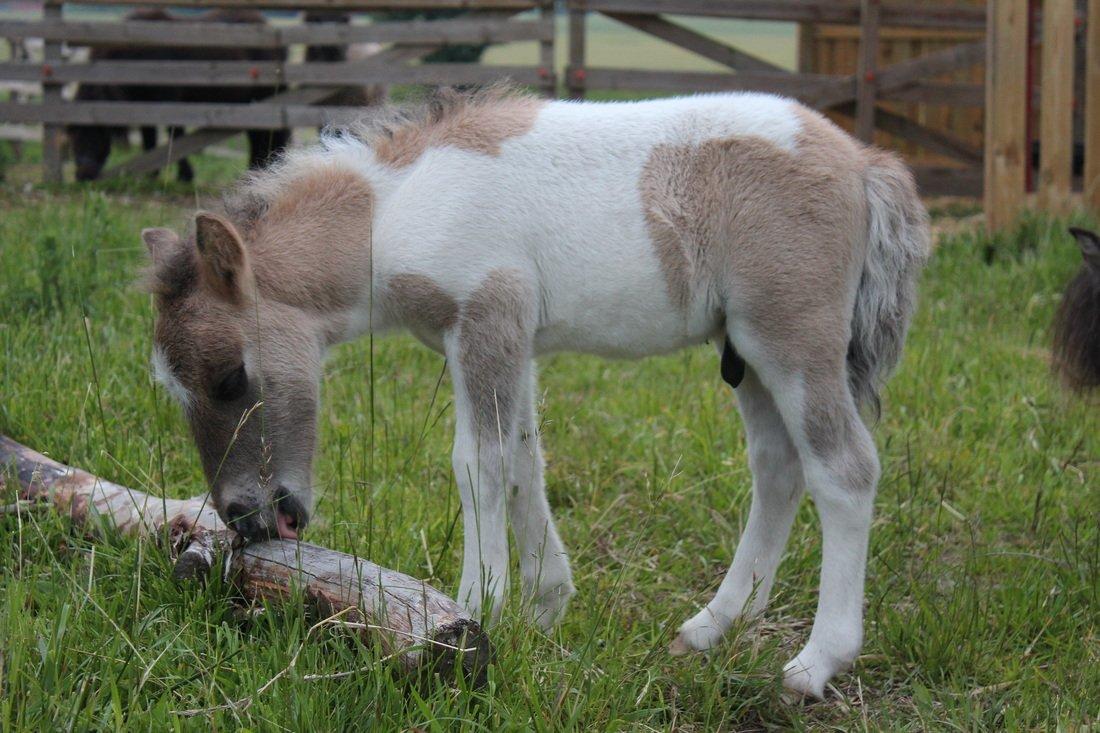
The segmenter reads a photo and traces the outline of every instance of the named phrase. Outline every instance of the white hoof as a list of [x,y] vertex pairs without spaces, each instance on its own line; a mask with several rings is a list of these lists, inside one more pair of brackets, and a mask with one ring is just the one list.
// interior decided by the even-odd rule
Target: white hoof
[[551,586],[546,584],[540,590],[532,605],[532,618],[542,631],[549,633],[560,623],[571,598],[576,592],[571,580],[567,579],[562,582]]
[[811,641],[801,652],[784,667],[784,687],[799,697],[820,700],[824,699],[825,686],[837,673],[843,671],[851,666],[851,662],[825,652]]
[[704,607],[697,615],[683,624],[680,628],[677,636],[669,646],[669,653],[676,657],[695,651],[703,651],[713,648],[721,639],[725,632],[729,627],[730,621],[723,618]]

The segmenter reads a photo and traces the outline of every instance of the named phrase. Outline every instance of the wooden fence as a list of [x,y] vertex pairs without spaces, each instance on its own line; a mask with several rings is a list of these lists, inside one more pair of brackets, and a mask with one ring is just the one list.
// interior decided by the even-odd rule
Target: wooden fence
[[[982,188],[982,148],[884,104],[921,102],[963,107],[981,106],[982,88],[969,83],[939,81],[942,76],[967,71],[985,60],[985,8],[928,3],[887,5],[874,0],[847,2],[840,0],[774,0],[767,2],[684,0],[569,0],[571,19],[567,83],[570,95],[580,97],[592,90],[622,90],[640,92],[681,90],[756,90],[782,93],[848,121],[856,136],[871,142],[877,130],[934,153],[947,164],[914,166],[924,194],[980,196]],[[665,14],[781,21],[851,27],[859,39],[855,68],[841,75],[786,69],[693,31]],[[709,72],[704,73],[591,67],[585,63],[585,19],[590,12],[596,12],[725,66],[735,73]],[[897,26],[955,32],[959,41],[913,58],[883,66],[878,50],[882,30]]]
[[[570,14],[566,90],[574,98],[595,90],[646,92],[757,90],[783,93],[831,115],[861,138],[903,149],[912,164],[923,194],[984,197],[988,222],[993,229],[1006,225],[1029,203],[1059,213],[1080,202],[1100,211],[1100,0],[990,0],[987,5],[836,0],[567,0]],[[677,72],[643,69],[593,67],[586,64],[586,18],[595,12],[727,67],[733,72]],[[670,15],[797,22],[803,30],[798,69],[786,69],[704,35],[672,19]],[[922,53],[887,62],[883,44],[928,34],[935,39]],[[841,63],[819,57],[828,36],[848,38],[854,56]],[[1080,199],[1073,195],[1072,165],[1076,139],[1085,157]],[[1027,194],[1033,141],[1040,139],[1036,197]],[[1041,74],[1029,73],[1032,31],[1041,42]],[[1075,48],[1088,48],[1083,78],[1075,85]],[[1073,135],[1073,109],[1085,105],[1082,136]],[[1075,44],[1075,32],[1084,32],[1083,43]],[[1089,11],[1075,14],[1075,3]]]
[[[65,125],[170,125],[198,129],[107,172],[114,175],[155,170],[245,129],[278,129],[339,123],[362,114],[357,107],[317,106],[335,98],[349,85],[382,84],[477,85],[507,77],[553,94],[556,88],[553,61],[555,31],[551,0],[210,0],[69,0],[68,5],[120,4],[342,11],[373,11],[455,9],[466,12],[448,19],[382,22],[369,24],[311,23],[272,25],[186,21],[93,21],[65,19],[61,3],[46,2],[41,21],[0,20],[0,38],[44,40],[43,60],[0,63],[0,81],[42,83],[41,100],[0,102],[0,121],[43,124],[43,162],[46,181],[61,180],[61,131]],[[309,46],[390,43],[380,54],[358,62],[104,60],[73,64],[61,56],[62,45],[121,44],[172,47],[206,47],[290,50],[294,45]],[[175,86],[284,88],[282,92],[250,104],[154,102],[65,101],[60,92],[66,83],[163,85],[167,82]],[[412,63],[449,44],[486,44],[512,41],[537,41],[540,50],[537,64],[503,67],[456,63],[416,65]],[[539,10],[537,17],[519,20],[513,16],[527,10]]]
[[[676,93],[727,90],[761,90],[788,95],[838,118],[863,140],[890,143],[908,153],[924,194],[983,196],[990,226],[1000,228],[1031,203],[1059,213],[1080,202],[1100,210],[1100,0],[990,0],[985,8],[970,0],[884,3],[879,0],[566,0],[569,16],[565,92],[575,98],[596,91]],[[0,121],[44,124],[44,164],[48,180],[60,178],[60,129],[67,124],[169,124],[198,128],[171,145],[142,155],[114,170],[125,173],[157,168],[246,128],[272,129],[338,122],[359,114],[357,108],[319,107],[347,85],[370,83],[480,84],[505,76],[556,94],[554,67],[555,30],[552,0],[121,0],[128,4],[366,11],[435,8],[464,9],[468,14],[447,20],[272,26],[175,22],[168,24],[76,21],[64,18],[61,4],[47,3],[39,21],[0,20],[0,38],[43,38],[45,60],[0,62],[0,80],[12,83],[41,82],[42,101],[0,102]],[[61,58],[62,44],[129,43],[286,49],[295,45],[335,45],[365,42],[392,44],[374,58],[352,63],[101,61],[73,64]],[[588,66],[585,51],[587,18],[594,12],[727,67],[730,72],[686,72]],[[65,102],[60,88],[68,82],[159,84],[166,78],[181,86],[286,86],[277,96],[248,105],[98,102]],[[798,69],[787,69],[688,28],[677,16],[793,22],[805,29]],[[469,64],[415,65],[415,61],[448,43],[495,43],[521,40],[538,42],[538,61],[528,66],[488,67]],[[851,55],[842,63],[822,63],[807,40],[829,38],[845,38]],[[935,41],[902,58],[884,52],[899,36],[934,32]],[[1074,179],[1074,153],[1084,149],[1083,175]],[[1032,175],[1032,141],[1040,140],[1038,170]],[[1087,48],[1087,62],[1078,69],[1074,49]],[[72,0],[77,4],[101,4],[109,0]],[[1074,107],[1082,112],[1075,136]]]

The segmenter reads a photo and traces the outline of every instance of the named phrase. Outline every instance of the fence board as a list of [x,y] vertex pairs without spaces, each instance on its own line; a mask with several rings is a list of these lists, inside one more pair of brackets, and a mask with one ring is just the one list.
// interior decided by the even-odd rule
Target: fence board
[[[720,3],[709,0],[570,0],[570,7],[616,13],[677,14],[711,17],[859,25],[860,2],[829,0],[725,0]],[[979,30],[985,27],[985,14],[983,9],[962,6],[923,4],[885,4],[882,9],[882,24],[962,30]]]
[[1039,201],[1042,208],[1053,213],[1065,214],[1070,194],[1073,138],[1074,34],[1075,11],[1073,0],[1045,0],[1043,11],[1043,28],[1041,72]]
[[881,11],[881,3],[877,0],[862,0],[859,53],[859,63],[857,68],[856,111],[855,133],[857,138],[869,143],[873,140],[877,91],[877,65]]
[[997,0],[988,4],[989,22],[989,42],[986,67],[986,99],[984,205],[988,225],[991,230],[1001,229],[1014,221],[1024,206],[1026,166],[1030,157],[1025,148],[1027,107],[1026,102],[1027,80],[1028,0]]
[[782,68],[748,53],[731,47],[659,16],[631,13],[605,13],[612,19],[723,65],[736,70],[749,71],[778,71]]
[[820,75],[797,75],[786,72],[742,72],[738,73],[706,72],[678,72],[596,67],[586,69],[586,84],[594,89],[673,92],[691,89],[702,92],[719,91],[764,91],[787,95],[798,99],[811,106],[824,108],[855,98],[855,81],[853,77],[839,77]]
[[[62,179],[62,129],[57,125],[47,124],[43,126],[42,147],[42,157],[44,180],[48,183],[60,183]],[[62,61],[62,52],[61,43],[57,41],[46,41],[44,45],[44,60],[46,65],[59,65]],[[55,83],[51,80],[43,84],[43,99],[46,104],[58,104],[62,98],[62,89],[60,84]],[[62,4],[48,1],[43,7],[43,16],[45,20],[59,20],[62,15]]]
[[190,8],[234,8],[299,10],[308,9],[344,10],[447,9],[476,10],[528,10],[537,8],[538,3],[531,0],[181,0],[65,0],[71,5],[127,5],[179,7],[183,5]]
[[0,77],[13,80],[63,83],[123,84],[137,86],[161,86],[167,77],[177,86],[270,86],[283,83],[298,83],[328,86],[364,85],[370,83],[415,84],[484,84],[508,78],[522,84],[538,84],[541,80],[536,68],[524,66],[486,66],[458,63],[436,64],[421,66],[381,66],[371,59],[362,62],[342,63],[308,63],[284,65],[277,62],[201,61],[109,61],[51,66],[22,63],[0,63]]
[[1085,204],[1095,212],[1100,212],[1100,0],[1089,0],[1086,31],[1087,53],[1085,76],[1085,101],[1086,105],[1084,133],[1085,167],[1082,187]]
[[985,103],[984,85],[948,82],[915,82],[893,90],[880,91],[880,99],[887,100],[914,103],[918,104],[981,108]]
[[251,24],[147,21],[133,22],[33,21],[0,20],[0,38],[41,38],[79,44],[141,44],[195,47],[275,48],[290,44],[337,45],[356,43],[437,43],[441,44],[506,42],[529,40],[553,40],[555,27],[550,19],[524,20],[475,20],[458,18],[427,21],[405,21],[360,25],[330,23],[301,25],[284,28]]

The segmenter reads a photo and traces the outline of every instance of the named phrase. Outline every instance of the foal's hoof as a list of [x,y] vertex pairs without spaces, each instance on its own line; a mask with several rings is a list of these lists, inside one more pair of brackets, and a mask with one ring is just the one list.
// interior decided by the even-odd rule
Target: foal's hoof
[[790,694],[784,698],[824,700],[825,687],[835,674],[848,668],[851,664],[822,651],[811,643],[806,646],[801,652],[784,667],[784,686]]

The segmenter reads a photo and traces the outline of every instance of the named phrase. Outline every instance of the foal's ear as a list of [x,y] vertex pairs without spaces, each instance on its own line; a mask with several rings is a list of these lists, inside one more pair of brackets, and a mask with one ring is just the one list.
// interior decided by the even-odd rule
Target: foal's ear
[[201,211],[195,218],[196,245],[199,255],[201,278],[216,294],[232,303],[243,303],[250,289],[251,273],[243,241],[233,225],[222,217]]
[[141,237],[149,253],[152,264],[158,268],[167,260],[170,252],[180,241],[178,235],[172,230],[165,228],[147,228],[142,230]]
[[1096,272],[1100,274],[1100,238],[1096,233],[1086,229],[1074,227],[1070,227],[1069,230],[1076,238],[1086,264]]

